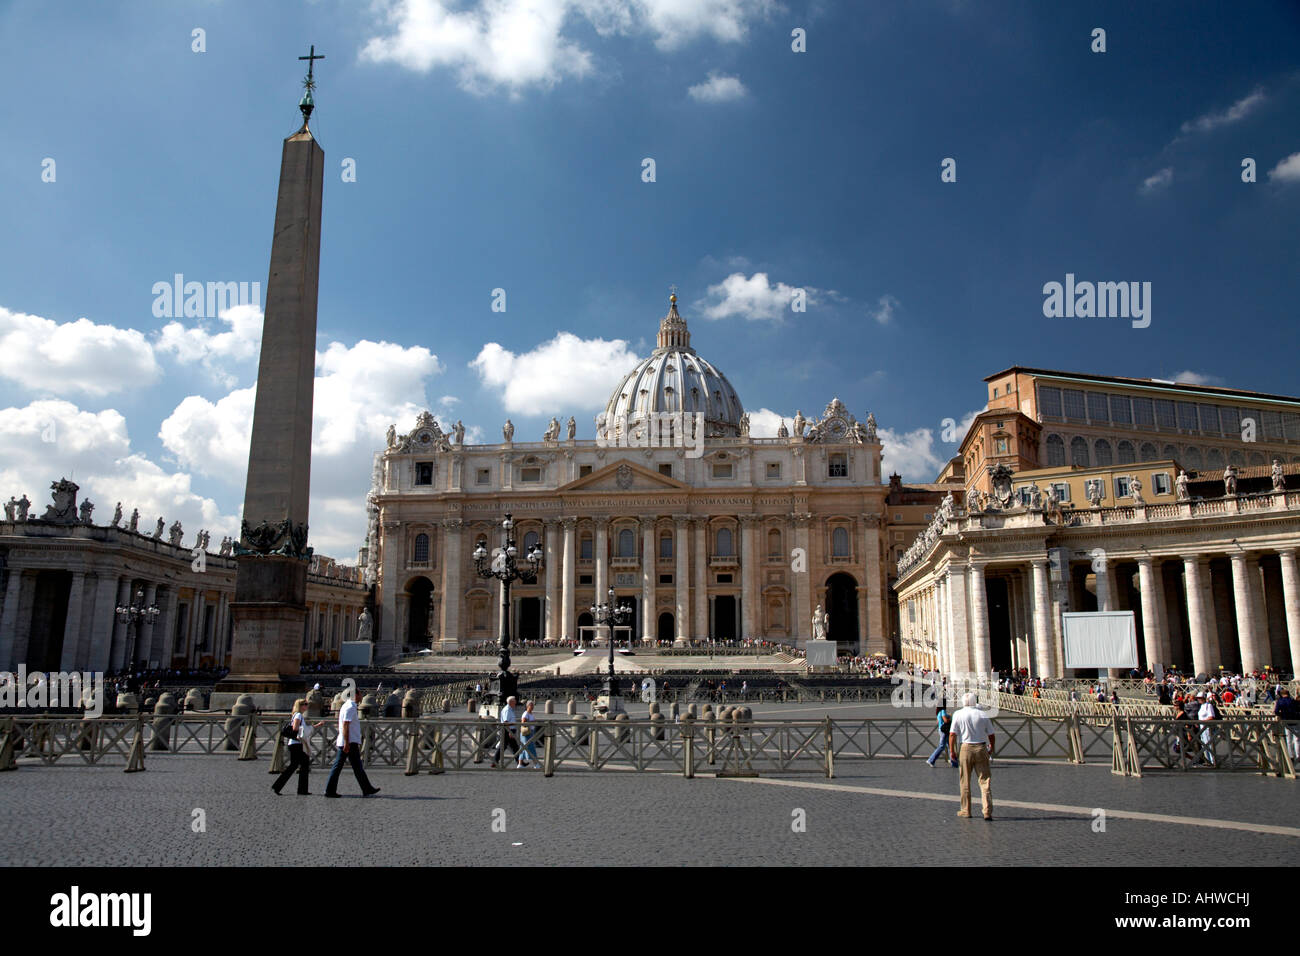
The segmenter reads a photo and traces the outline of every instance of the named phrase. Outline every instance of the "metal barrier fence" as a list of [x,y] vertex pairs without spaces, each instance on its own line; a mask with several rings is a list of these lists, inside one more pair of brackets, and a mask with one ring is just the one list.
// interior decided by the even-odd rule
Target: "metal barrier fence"
[[[813,720],[607,720],[578,717],[544,717],[521,726],[471,718],[370,719],[363,722],[362,760],[371,766],[403,766],[407,775],[468,769],[485,764],[505,767],[520,747],[529,747],[549,777],[557,768],[599,770],[612,766],[679,773],[692,778],[700,766],[719,776],[812,773],[833,777],[836,760],[927,757],[940,743],[933,717],[904,717]],[[1293,748],[1300,722],[1232,718],[1208,723],[1144,716],[1073,713],[1059,719],[1007,712],[993,718],[998,758],[1050,760],[1079,764],[1111,756],[1112,772],[1141,777],[1144,770],[1187,770],[1197,766],[1216,771],[1248,771],[1295,779]],[[272,773],[286,765],[288,751],[278,733],[289,715],[262,714],[237,717],[194,715],[147,718],[11,718],[0,720],[0,770],[13,769],[25,757],[49,766],[61,761],[94,764],[125,763],[127,772],[145,769],[145,761],[169,755],[236,754],[241,761],[270,756]],[[317,768],[331,766],[335,756],[334,732],[317,733],[310,763]]]

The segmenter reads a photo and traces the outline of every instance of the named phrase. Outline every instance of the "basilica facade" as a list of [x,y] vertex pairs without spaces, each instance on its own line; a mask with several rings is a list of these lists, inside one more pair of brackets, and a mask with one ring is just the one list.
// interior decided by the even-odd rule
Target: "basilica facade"
[[674,296],[658,330],[656,350],[625,375],[596,419],[596,440],[576,440],[576,420],[554,418],[537,441],[518,441],[508,420],[499,443],[467,445],[459,422],[447,432],[426,412],[404,436],[390,427],[386,447],[375,458],[366,559],[375,594],[379,660],[419,647],[451,649],[498,638],[500,626],[500,584],[477,576],[472,553],[480,540],[491,550],[502,545],[501,519],[511,513],[520,556],[537,546],[545,556],[535,583],[517,583],[511,588],[510,632],[518,640],[573,640],[593,636],[591,605],[605,601],[609,587],[633,613],[627,636],[639,642],[762,640],[795,644],[809,638],[814,609],[820,604],[829,615],[829,635],[846,652],[871,653],[889,650],[885,517],[888,488],[881,477],[881,448],[872,416],[861,422],[834,398],[817,418],[797,417],[774,438],[753,437],[740,399],[723,373],[696,352]]

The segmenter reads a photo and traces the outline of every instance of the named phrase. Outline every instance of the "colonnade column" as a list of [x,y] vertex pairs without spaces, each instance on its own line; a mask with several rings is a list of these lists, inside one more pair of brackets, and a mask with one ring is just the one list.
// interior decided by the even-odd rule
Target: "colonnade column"
[[563,556],[562,579],[561,620],[560,632],[564,640],[573,640],[576,636],[574,611],[575,559],[575,538],[576,518],[563,518]]
[[1138,557],[1144,644],[1147,668],[1154,671],[1157,664],[1168,663],[1162,658],[1163,636],[1159,608],[1164,596],[1160,584],[1162,579],[1158,567],[1149,556]]
[[968,621],[968,586],[965,566],[950,566],[948,571],[949,627],[952,637],[952,661],[951,672],[969,672],[971,668],[971,658]]
[[1037,677],[1055,677],[1054,650],[1054,637],[1051,622],[1051,606],[1048,587],[1048,562],[1046,557],[1032,561],[1033,624],[1035,667]]
[[685,515],[674,515],[675,536],[674,545],[675,571],[674,575],[675,597],[675,627],[674,644],[679,647],[686,644],[690,630],[688,625],[689,609],[689,545],[688,540],[689,518]]
[[15,671],[18,662],[13,659],[21,588],[24,575],[20,568],[10,568],[2,614],[0,614],[0,670]]
[[991,670],[991,661],[987,597],[984,564],[972,564],[970,569],[971,611],[972,626],[971,630],[974,654],[974,669],[981,677]]
[[1193,674],[1209,673],[1212,664],[1209,643],[1209,634],[1204,620],[1201,574],[1202,566],[1200,557],[1187,555],[1184,559],[1184,581],[1193,659]]
[[[1300,667],[1300,574],[1297,570],[1297,559],[1295,550],[1287,549],[1280,552],[1283,593],[1290,658],[1290,669],[1294,674]],[[1277,662],[1279,669],[1288,669],[1281,667],[1281,662]]]
[[1241,659],[1241,669],[1244,674],[1254,672],[1267,663],[1267,635],[1259,634],[1255,609],[1255,596],[1251,579],[1252,569],[1248,564],[1248,556],[1242,552],[1235,552],[1230,555],[1233,577],[1235,606]]
[[[110,669],[109,659],[113,631],[116,618],[114,601],[119,585],[119,578],[101,571],[94,601],[94,614],[95,618],[91,632],[91,640],[86,665],[90,671],[106,671]],[[0,660],[5,656],[0,652]],[[0,626],[1,634],[4,626]]]

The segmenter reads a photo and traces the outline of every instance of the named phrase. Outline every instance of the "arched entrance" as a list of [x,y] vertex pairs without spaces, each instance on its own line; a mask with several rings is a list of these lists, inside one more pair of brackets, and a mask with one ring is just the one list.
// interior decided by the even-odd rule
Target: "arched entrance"
[[825,609],[829,615],[828,639],[836,642],[838,648],[855,647],[859,639],[857,583],[854,577],[846,573],[840,572],[830,576],[826,582],[827,596]]
[[668,612],[664,612],[659,615],[657,630],[657,641],[671,643],[674,639],[674,625],[675,621],[673,613]]
[[420,576],[413,579],[407,583],[408,621],[406,644],[412,646],[428,646],[430,642],[429,632],[430,614],[434,584],[427,578]]
[[719,595],[714,598],[713,640],[726,641],[735,640],[737,636],[737,599],[732,595]]
[[522,641],[536,641],[541,639],[541,597],[522,597],[519,602],[518,619],[516,623],[516,639]]

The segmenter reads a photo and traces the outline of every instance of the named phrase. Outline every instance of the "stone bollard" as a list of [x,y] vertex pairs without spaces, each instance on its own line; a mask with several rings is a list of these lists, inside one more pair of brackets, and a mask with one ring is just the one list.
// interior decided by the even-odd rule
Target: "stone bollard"
[[589,733],[586,723],[590,719],[585,715],[573,715],[572,720],[576,722],[574,732],[575,744],[579,747],[583,747],[587,745],[589,740]]
[[570,698],[567,703],[566,714],[571,717],[577,715],[576,702],[574,699]]
[[376,717],[378,706],[375,698],[373,694],[365,694],[362,697],[358,707],[360,717],[368,719]]
[[441,712],[448,713],[451,711],[451,701],[449,697],[443,697],[440,706]]
[[139,696],[132,692],[124,692],[118,694],[115,701],[115,708],[120,712],[133,714],[139,711]]
[[149,746],[150,751],[167,751],[171,728],[174,722],[177,711],[175,696],[169,692],[163,692],[154,707],[153,734]]
[[307,717],[311,718],[315,718],[319,719],[324,717],[324,702],[322,693],[319,690],[313,689],[307,693],[305,698],[308,705]]
[[189,712],[208,710],[208,697],[200,688],[191,688],[187,692],[184,698],[184,711]]
[[554,714],[554,704],[552,699],[547,699],[544,704],[543,712],[548,715]]
[[471,714],[476,714],[478,711],[478,707],[479,701],[475,698],[472,697],[467,700],[467,711]]
[[649,706],[649,713],[651,716],[656,715],[661,713],[659,704],[656,700],[656,702],[652,702]]
[[670,715],[676,720],[680,718],[680,708],[678,702],[675,701],[671,704]]
[[144,701],[144,710],[152,711],[156,705],[158,698],[152,697],[146,697]]
[[244,725],[250,718],[254,709],[251,695],[241,694],[231,709],[231,716],[224,722],[225,738],[224,750],[229,751],[236,751],[240,749],[240,733]]
[[[617,742],[621,744],[627,741],[629,730],[628,726],[621,726],[617,728],[615,738]],[[615,724],[627,725],[630,721],[630,716],[624,712],[615,715],[614,720]]]
[[686,716],[693,720],[697,719],[698,715],[696,705],[695,703],[689,703],[687,709]]
[[348,701],[349,697],[347,693],[341,691],[332,698],[332,709],[335,714],[339,712],[344,704]]
[[418,718],[421,714],[422,708],[420,696],[413,688],[407,692],[402,701],[401,706],[401,717],[406,718]]
[[661,714],[656,712],[650,715],[650,719],[652,727],[653,739],[661,741],[665,739],[663,726],[665,717]]

